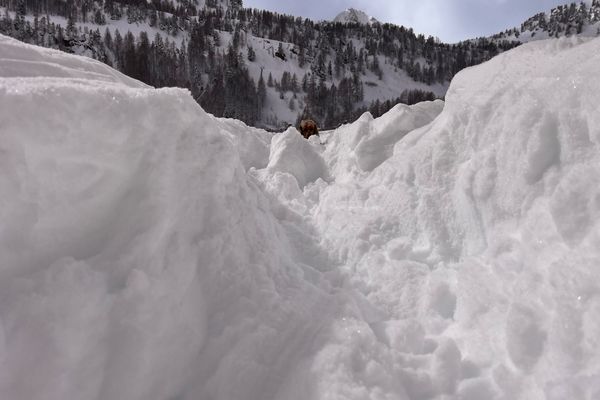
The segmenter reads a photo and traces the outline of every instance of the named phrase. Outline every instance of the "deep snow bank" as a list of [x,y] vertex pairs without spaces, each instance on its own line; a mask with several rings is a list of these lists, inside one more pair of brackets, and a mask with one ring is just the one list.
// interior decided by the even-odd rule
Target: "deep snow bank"
[[[600,40],[583,41],[575,38],[534,43],[506,53],[480,66],[463,71],[452,81],[444,111],[432,124],[412,132],[393,147],[393,155],[367,175],[371,163],[355,163],[359,146],[346,146],[354,151],[337,153],[339,145],[365,136],[375,126],[368,116],[326,137],[329,144],[325,154],[334,174],[335,184],[322,189],[313,208],[314,218],[324,244],[347,269],[355,287],[381,312],[384,330],[401,342],[397,345],[387,339],[393,364],[410,398],[426,398],[444,395],[472,399],[600,399],[600,185],[600,88],[599,63]],[[369,154],[385,154],[385,146],[380,146]],[[376,327],[370,336],[374,343],[380,335]]]
[[[203,112],[185,90],[152,90],[85,59],[23,45],[0,37],[0,58],[10,54],[11,65],[24,65],[29,69],[13,68],[0,81],[0,399],[255,399],[274,398],[302,355],[310,355],[338,303],[326,282],[319,283],[320,272],[296,260],[283,226],[273,216],[271,204],[245,172],[248,167],[266,167],[269,135],[233,121],[219,121]],[[307,241],[303,253],[318,254]],[[303,277],[310,272],[318,286]],[[41,76],[28,78],[32,70]]]
[[90,80],[102,82],[107,85],[116,83],[132,87],[142,88],[148,86],[121,73],[97,61],[84,57],[69,57],[62,53],[54,50],[28,45],[0,34],[0,77],[21,77],[42,78],[46,80],[51,77],[80,79],[84,81]]

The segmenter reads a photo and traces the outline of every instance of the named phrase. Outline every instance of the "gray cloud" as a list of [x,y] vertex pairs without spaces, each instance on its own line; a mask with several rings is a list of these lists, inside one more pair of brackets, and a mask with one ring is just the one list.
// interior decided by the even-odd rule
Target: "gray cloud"
[[245,6],[271,10],[318,20],[331,19],[341,11],[351,7],[360,9],[382,21],[411,27],[418,33],[436,36],[445,41],[450,42],[496,33],[518,25],[527,18],[541,11],[545,11],[559,4],[565,4],[569,0],[407,0],[248,0],[244,0]]

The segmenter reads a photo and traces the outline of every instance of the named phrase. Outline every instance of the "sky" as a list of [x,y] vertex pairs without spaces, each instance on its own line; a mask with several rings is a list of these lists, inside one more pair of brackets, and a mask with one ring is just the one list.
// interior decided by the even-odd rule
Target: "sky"
[[415,32],[438,37],[443,41],[452,42],[497,33],[521,24],[526,19],[541,11],[549,11],[553,6],[569,3],[571,0],[244,0],[244,6],[270,10],[288,14],[310,18],[314,20],[332,19],[340,12],[351,7],[359,9],[383,22],[388,22],[413,28]]

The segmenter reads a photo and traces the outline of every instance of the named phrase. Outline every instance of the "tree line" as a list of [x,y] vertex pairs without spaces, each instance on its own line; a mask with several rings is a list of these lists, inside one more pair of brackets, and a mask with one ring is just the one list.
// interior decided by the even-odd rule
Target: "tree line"
[[[516,46],[515,42],[481,39],[447,45],[434,38],[416,34],[410,29],[388,24],[361,25],[326,22],[315,23],[311,20],[274,13],[269,11],[243,8],[240,0],[231,1],[231,7],[223,9],[216,0],[208,0],[205,8],[198,8],[196,1],[140,0],[0,0],[0,5],[14,12],[13,18],[6,11],[0,19],[0,32],[30,43],[88,55],[148,84],[158,87],[175,86],[189,88],[196,100],[208,111],[218,116],[237,118],[251,125],[259,124],[263,117],[267,97],[268,77],[262,75],[256,80],[249,74],[248,63],[256,62],[256,53],[247,39],[252,36],[280,42],[273,55],[288,63],[294,62],[306,71],[303,76],[295,76],[284,70],[281,76],[269,79],[282,97],[289,96],[289,109],[298,108],[298,114],[310,114],[328,126],[344,123],[368,106],[364,105],[364,76],[370,71],[379,79],[383,79],[382,62],[397,71],[403,70],[416,81],[427,84],[446,83],[461,69],[482,62],[507,49]],[[130,23],[143,23],[164,33],[149,37],[145,31],[138,34],[107,29],[103,26],[108,19],[119,20],[125,18]],[[67,20],[66,27],[52,22],[52,15],[62,16]],[[232,39],[223,44],[222,36],[226,31]],[[431,98],[433,94],[425,93],[416,97]],[[285,50],[281,42],[290,43]]]

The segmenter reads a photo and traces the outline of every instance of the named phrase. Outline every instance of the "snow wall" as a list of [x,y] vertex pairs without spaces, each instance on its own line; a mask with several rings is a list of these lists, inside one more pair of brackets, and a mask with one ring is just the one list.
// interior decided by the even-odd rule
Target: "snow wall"
[[94,61],[28,46],[0,35],[0,399],[192,400],[421,399],[600,399],[600,96],[600,40],[561,39],[528,44],[459,74],[452,83],[446,101],[397,107],[375,121],[367,113],[354,123],[306,142],[294,129],[274,136],[236,121],[217,119],[203,112],[184,89],[152,89]]

